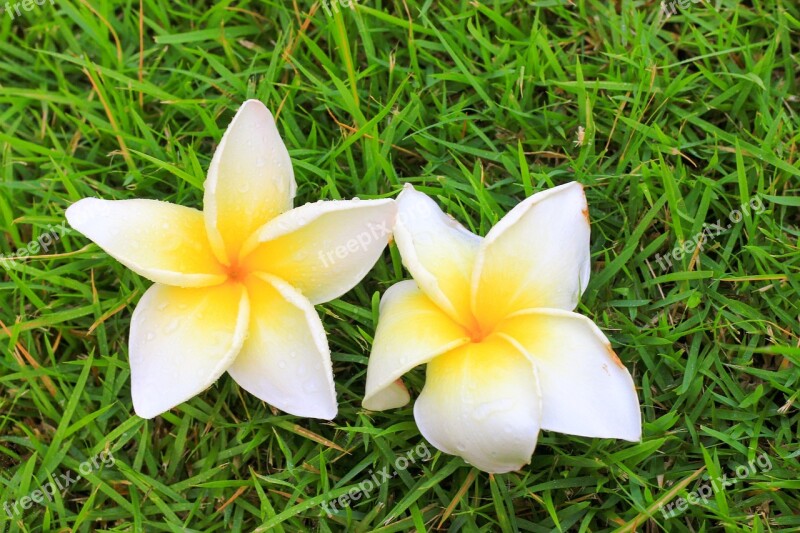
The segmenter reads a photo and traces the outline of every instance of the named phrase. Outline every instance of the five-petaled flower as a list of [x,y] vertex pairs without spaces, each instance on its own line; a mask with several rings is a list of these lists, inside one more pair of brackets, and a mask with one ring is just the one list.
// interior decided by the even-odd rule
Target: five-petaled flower
[[618,438],[634,441],[641,439],[641,414],[632,378],[612,349],[608,340],[591,320],[573,312],[590,276],[590,233],[587,204],[582,185],[572,182],[531,196],[511,210],[482,240],[445,215],[430,198],[408,186],[398,198],[398,212],[394,236],[404,263],[414,279],[395,284],[382,296],[380,318],[369,363],[364,407],[374,411],[400,407],[411,399],[400,378],[417,365],[427,363],[425,385],[413,408],[420,432],[440,451],[459,456],[484,471],[499,473],[516,470],[529,463],[541,429],[591,437]]
[[214,383],[226,370],[240,386],[270,404],[294,415],[330,419],[338,412],[329,349],[322,322],[312,305],[335,299],[355,286],[374,265],[389,240],[389,231],[371,232],[375,237],[357,247],[348,247],[349,253],[329,264],[318,259],[371,229],[392,227],[396,213],[394,200],[320,201],[292,209],[296,185],[289,155],[268,109],[258,100],[249,100],[241,106],[212,158],[205,185],[203,211],[168,203],[142,199],[111,201],[89,198],[78,201],[66,211],[69,223],[130,269],[155,282],[143,296],[133,314],[129,344],[133,403],[136,414],[149,419],[193,397]]

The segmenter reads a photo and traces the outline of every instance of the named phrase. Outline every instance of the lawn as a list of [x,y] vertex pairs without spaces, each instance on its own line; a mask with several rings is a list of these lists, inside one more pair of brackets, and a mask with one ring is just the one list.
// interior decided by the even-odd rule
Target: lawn
[[[222,2],[69,0],[30,1],[0,5],[0,311],[0,501],[0,531],[688,531],[800,531],[800,96],[800,6],[793,0],[675,2],[674,11],[654,0],[352,1]],[[483,235],[512,207],[535,192],[572,181],[584,184],[591,218],[592,278],[576,310],[596,321],[632,375],[642,407],[642,442],[585,438],[543,430],[530,465],[515,472],[490,476],[426,442],[415,424],[413,402],[425,383],[424,366],[407,375],[412,402],[400,409],[372,413],[361,406],[380,297],[393,283],[410,278],[393,243],[363,281],[342,297],[318,307],[330,344],[340,412],[332,422],[286,415],[244,391],[226,374],[206,392],[150,421],[133,414],[127,339],[134,307],[150,284],[65,224],[65,208],[84,197],[157,199],[202,209],[203,183],[214,150],[238,107],[251,97],[271,108],[292,159],[298,190],[296,205],[321,199],[392,198],[409,182],[476,234]]]

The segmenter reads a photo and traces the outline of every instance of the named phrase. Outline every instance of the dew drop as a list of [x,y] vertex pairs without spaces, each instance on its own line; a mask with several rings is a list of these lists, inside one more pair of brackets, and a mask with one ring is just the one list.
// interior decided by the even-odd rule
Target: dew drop
[[285,368],[286,366],[286,362],[284,360],[280,360],[278,363],[278,366],[281,368]]
[[487,418],[491,415],[498,412],[505,411],[513,407],[513,401],[510,399],[502,399],[496,401],[483,403],[479,405],[474,409],[473,414],[474,419],[479,420],[483,420]]
[[317,385],[315,381],[314,380],[310,380],[305,384],[304,389],[307,392],[315,392],[317,389]]
[[155,334],[151,332],[149,332],[148,334],[147,332],[146,339],[147,341],[151,341],[155,338]]

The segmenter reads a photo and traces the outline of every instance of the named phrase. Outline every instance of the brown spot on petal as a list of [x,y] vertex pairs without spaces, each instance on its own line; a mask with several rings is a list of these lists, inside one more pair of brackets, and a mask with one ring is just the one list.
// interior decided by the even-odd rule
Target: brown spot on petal
[[627,369],[626,368],[610,345],[606,345],[606,349],[613,362],[619,367],[623,369]]
[[590,220],[589,215],[588,206],[582,209],[582,213],[587,222],[587,224],[590,224]]

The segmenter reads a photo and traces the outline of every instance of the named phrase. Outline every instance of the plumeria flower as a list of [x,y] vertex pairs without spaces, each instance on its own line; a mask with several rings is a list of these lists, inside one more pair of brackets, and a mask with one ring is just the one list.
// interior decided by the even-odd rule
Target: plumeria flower
[[500,473],[516,470],[529,463],[541,429],[583,436],[641,440],[641,414],[632,378],[612,349],[606,337],[589,318],[573,312],[590,276],[590,233],[587,204],[582,185],[574,182],[535,194],[515,207],[481,239],[444,214],[430,198],[409,186],[398,196],[398,215],[394,236],[404,263],[414,279],[395,284],[382,296],[380,318],[369,363],[364,407],[375,411],[404,406],[411,398],[399,378],[413,368],[427,362],[425,385],[414,406],[414,415],[422,435],[442,452],[459,456],[485,472]]
[[227,371],[241,387],[279,409],[298,416],[332,419],[337,412],[330,353],[323,326],[313,306],[338,297],[353,287],[370,271],[388,242],[397,209],[394,200],[320,201],[292,209],[296,185],[289,155],[269,110],[258,100],[249,100],[239,109],[212,158],[205,185],[203,211],[159,201],[140,199],[117,201],[86,198],[69,207],[66,214],[70,224],[131,270],[155,282],[145,293],[133,313],[129,343],[133,405],[137,415],[150,419],[199,394]]

